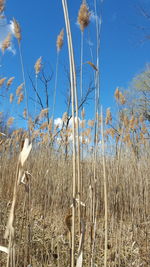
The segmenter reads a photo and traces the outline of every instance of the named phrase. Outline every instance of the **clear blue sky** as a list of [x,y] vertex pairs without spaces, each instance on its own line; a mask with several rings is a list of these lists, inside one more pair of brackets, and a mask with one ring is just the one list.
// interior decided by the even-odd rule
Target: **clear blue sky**
[[[143,26],[150,29],[149,21],[142,17],[137,7],[138,5],[142,5],[150,11],[150,4],[148,0],[128,0],[124,1],[116,0],[104,0],[103,3],[97,1],[99,4],[98,12],[102,15],[102,22],[100,61],[101,83],[101,103],[105,108],[110,107],[114,108],[114,92],[117,86],[127,88],[132,78],[138,73],[144,69],[146,63],[150,62],[150,42],[148,41],[141,43],[140,41],[144,39],[144,34],[137,26]],[[65,27],[64,19],[61,0],[46,0],[42,1],[38,0],[15,1],[7,0],[5,14],[8,23],[14,18],[19,22],[22,30],[22,39],[21,44],[24,64],[26,76],[28,93],[32,95],[32,90],[28,78],[28,73],[34,77],[34,65],[37,59],[41,56],[49,69],[54,72],[52,81],[49,88],[50,100],[50,104],[52,105],[54,83],[55,77],[56,55],[56,39],[61,29]],[[68,83],[64,69],[68,66],[68,59],[67,40],[65,34],[64,45],[60,53],[59,62],[56,113],[56,117],[61,116],[65,110],[65,96],[68,85]],[[15,55],[10,52],[6,52],[4,56],[1,56],[1,62],[0,75],[7,77],[16,76],[10,92],[15,92],[16,87],[22,82],[22,77],[17,42],[13,38],[13,47],[16,51]],[[67,0],[71,24],[75,54],[75,61],[78,68],[80,65],[80,30],[76,23],[79,8],[81,4],[81,0]],[[90,37],[92,51],[95,57],[96,46],[95,37],[95,25],[93,21],[85,31],[84,40],[84,62],[91,61],[88,39]],[[92,68],[87,65],[83,65],[83,83],[85,88],[90,81],[92,76]],[[92,118],[94,111],[92,102],[86,107],[87,117]],[[19,107],[13,104],[9,113],[15,112],[19,113],[18,108],[23,109],[22,105]],[[94,0],[88,0],[89,9],[94,11]],[[3,99],[1,109],[9,107],[5,105]],[[38,91],[42,94],[40,87]],[[96,63],[96,57],[95,59],[93,63]]]

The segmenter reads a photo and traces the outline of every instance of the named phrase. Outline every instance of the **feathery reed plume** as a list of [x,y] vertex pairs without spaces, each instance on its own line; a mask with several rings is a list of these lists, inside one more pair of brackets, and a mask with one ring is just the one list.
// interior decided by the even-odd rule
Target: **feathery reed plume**
[[78,14],[78,22],[80,26],[81,31],[83,32],[85,28],[89,25],[90,19],[90,14],[89,9],[85,1],[84,0],[80,7]]
[[62,29],[57,38],[56,44],[57,50],[58,53],[61,49],[63,45],[64,35],[64,29]]
[[23,112],[23,117],[26,118],[27,116],[27,110],[25,108]]
[[83,108],[81,112],[81,116],[83,120],[85,117],[85,109]]
[[106,118],[105,123],[108,124],[112,122],[112,117],[111,113],[110,108],[107,108],[106,114]]
[[14,121],[14,117],[10,117],[7,122],[7,125],[8,127],[12,125]]
[[52,129],[52,123],[53,125],[52,117],[49,121],[48,128],[50,132]]
[[129,122],[129,125],[130,129],[134,129],[135,123],[135,118],[133,114]]
[[38,59],[35,64],[34,67],[36,75],[38,75],[41,70],[42,65],[41,62],[42,61],[42,57],[38,58]]
[[2,48],[1,48],[3,53],[4,53],[6,49],[10,47],[11,41],[11,34],[9,33],[5,39],[2,44]]
[[119,100],[120,94],[119,88],[117,87],[115,91],[114,95],[117,101]]
[[119,103],[123,105],[127,102],[126,101],[125,97],[119,89],[120,88],[116,88],[115,94],[114,95],[118,103],[119,102],[121,102]]
[[119,95],[120,101],[120,102],[123,106],[126,102],[126,100],[124,95],[120,92],[120,97]]
[[62,117],[62,121],[65,125],[67,123],[68,117],[68,113],[66,112],[65,111]]
[[19,24],[14,18],[13,20],[14,28],[14,32],[15,36],[19,43],[20,43],[21,39],[21,29]]
[[112,128],[110,128],[109,131],[110,136],[113,138],[114,138],[115,134],[115,130]]
[[46,115],[47,117],[48,111],[50,109],[46,108],[44,109],[42,109],[39,115],[39,120],[43,119]]
[[128,127],[129,125],[129,120],[127,116],[125,114],[123,120],[125,127]]
[[45,129],[48,127],[48,122],[47,121],[43,123],[42,124],[40,127],[40,129],[44,130]]
[[24,94],[21,92],[18,97],[18,99],[17,103],[19,104],[23,101],[24,97]]
[[6,79],[7,78],[1,78],[0,81],[0,86],[1,88],[4,83]]
[[14,77],[12,77],[8,79],[7,84],[7,89],[10,87],[14,79]]
[[10,103],[12,103],[14,98],[13,92],[12,94],[11,92],[9,99]]
[[5,6],[5,0],[0,0],[0,12],[1,14],[4,10]]
[[23,83],[19,85],[16,90],[16,94],[18,97],[21,92],[23,88],[24,83]]
[[88,120],[88,126],[92,128],[94,127],[94,120]]

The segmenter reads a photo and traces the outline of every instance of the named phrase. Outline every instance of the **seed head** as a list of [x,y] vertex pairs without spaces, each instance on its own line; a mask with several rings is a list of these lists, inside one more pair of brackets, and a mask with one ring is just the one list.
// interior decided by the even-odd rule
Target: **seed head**
[[19,95],[17,104],[18,103],[19,104],[23,101],[24,97],[23,93],[21,92]]
[[16,94],[18,97],[21,92],[23,88],[24,83],[23,83],[19,85],[16,90]]
[[130,118],[129,125],[130,129],[134,129],[135,123],[135,118],[132,114],[131,120]]
[[7,89],[10,87],[14,79],[14,77],[12,77],[8,79],[7,84]]
[[14,98],[14,96],[11,92],[9,99],[10,103],[12,103]]
[[0,86],[1,88],[4,83],[6,79],[7,78],[1,78],[0,81]]
[[14,120],[14,118],[12,117],[10,117],[7,122],[7,125],[8,127],[12,125]]
[[0,12],[1,14],[4,10],[5,6],[5,0],[0,0]]
[[80,26],[81,31],[83,32],[84,30],[88,25],[90,21],[90,14],[89,9],[85,1],[81,4],[78,14],[78,22]]
[[63,124],[64,122],[66,125],[68,118],[68,113],[66,112],[65,111],[62,117]]
[[20,43],[21,39],[21,29],[19,23],[14,19],[13,18],[14,28],[14,32],[15,36],[19,43]]
[[10,32],[4,40],[2,44],[2,52],[4,53],[7,48],[9,48],[9,47],[11,43],[11,35]]
[[63,28],[57,37],[56,45],[57,49],[57,51],[58,53],[61,49],[63,45],[64,35],[64,30]]
[[25,108],[23,112],[23,117],[26,118],[27,116],[27,110]]
[[45,129],[48,127],[48,122],[43,122],[41,126],[40,125],[40,129],[44,130]]
[[120,100],[120,102],[123,106],[126,102],[126,100],[124,95],[120,92],[119,98]]
[[85,117],[85,109],[83,108],[81,112],[81,116],[83,120]]
[[48,112],[48,108],[44,108],[46,109],[42,109],[39,116],[39,120],[43,119],[46,115],[47,117]]
[[94,127],[94,120],[88,120],[88,126],[90,127]]
[[118,87],[117,87],[114,95],[117,101],[118,99],[119,101],[120,96],[120,92]]
[[42,60],[41,56],[36,62],[34,66],[35,72],[37,76],[40,71],[42,66],[41,62]]
[[110,124],[108,123],[112,121],[112,117],[111,113],[110,108],[107,108],[106,115],[106,119],[105,123],[108,124]]

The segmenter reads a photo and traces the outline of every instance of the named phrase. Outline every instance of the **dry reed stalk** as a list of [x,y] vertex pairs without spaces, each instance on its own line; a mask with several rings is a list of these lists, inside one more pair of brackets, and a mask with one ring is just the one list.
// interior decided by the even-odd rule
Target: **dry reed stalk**
[[[83,35],[84,29],[88,26],[90,19],[90,15],[88,7],[86,3],[86,1],[83,1],[80,7],[77,20],[81,30],[81,49],[80,68],[80,96],[82,101],[83,95]],[[81,222],[81,209],[80,205],[82,188],[83,181],[83,175],[82,166],[80,171],[80,158],[81,156],[83,161],[83,143],[82,141],[81,148],[80,150],[79,137],[79,123],[78,121],[77,129],[77,133],[78,137],[77,141],[78,149],[78,185],[79,203],[78,210],[79,226],[79,230],[80,232]],[[78,119],[78,106],[77,104],[76,109],[77,114],[76,115]],[[77,101],[76,99],[76,103],[78,103],[78,99]],[[82,139],[83,141],[83,137],[82,135]],[[77,95],[76,98],[77,99]],[[82,114],[81,115],[82,117]]]
[[10,47],[11,43],[11,34],[9,33],[5,39],[2,44],[2,48],[1,48],[3,53],[4,53],[6,49]]
[[[80,94],[81,100],[82,102],[83,94],[83,48],[84,30],[88,25],[90,21],[90,14],[86,1],[83,1],[80,7],[77,20],[81,30],[81,49],[80,68]],[[78,185],[79,203],[78,210],[79,226],[79,230],[80,232],[81,216],[81,209],[80,205],[82,188],[83,180],[83,175],[82,164],[81,167],[81,172],[80,169],[80,157],[81,157],[83,161],[83,143],[82,141],[81,148],[80,150],[79,137],[79,125],[78,125],[77,124],[77,129],[78,141],[77,139],[78,145],[77,143],[78,147]],[[76,107],[76,111],[77,113],[76,115],[78,119],[78,107]],[[82,139],[83,141],[83,137],[82,135]],[[77,100],[76,103],[78,102]],[[82,114],[81,115],[82,117]],[[79,121],[78,123],[79,124]]]
[[18,22],[14,19],[13,20],[13,24],[14,32],[15,36],[18,41],[19,52],[20,60],[22,74],[23,84],[24,89],[25,93],[25,99],[27,115],[27,126],[29,134],[30,137],[29,122],[29,115],[28,102],[28,98],[26,84],[25,73],[24,69],[23,58],[21,48],[21,38],[22,40],[21,32],[21,28]]
[[105,150],[104,137],[103,120],[103,116],[102,107],[101,110],[101,126],[102,142],[102,146],[103,156],[102,154],[103,162],[103,171],[104,187],[104,198],[105,214],[105,243],[104,260],[104,267],[107,267],[107,258],[108,242],[108,210],[107,197],[108,199],[107,192],[107,182],[106,171],[105,154]]
[[55,84],[54,88],[53,101],[52,116],[52,130],[53,132],[54,124],[55,108],[56,104],[56,93],[57,89],[58,75],[59,58],[59,53],[62,48],[63,44],[64,36],[64,30],[63,28],[57,37],[56,44],[57,53],[56,64],[56,69],[55,74],[56,72],[55,79]]
[[75,127],[75,93],[77,93],[76,90],[76,78],[75,80],[76,75],[75,70],[74,57],[72,43],[72,38],[71,34],[69,17],[68,12],[67,2],[66,0],[62,0],[63,9],[64,13],[66,27],[68,46],[69,55],[70,73],[71,90],[72,106],[72,118],[73,122],[72,126],[73,140],[73,176],[72,195],[73,200],[72,211],[72,244],[71,263],[71,267],[74,267],[75,265],[75,213],[76,199],[75,201],[76,193],[76,146]]
[[84,243],[85,231],[85,224],[83,220],[81,220],[81,231],[79,244],[78,253],[77,262],[76,267],[82,267],[83,265],[83,247]]

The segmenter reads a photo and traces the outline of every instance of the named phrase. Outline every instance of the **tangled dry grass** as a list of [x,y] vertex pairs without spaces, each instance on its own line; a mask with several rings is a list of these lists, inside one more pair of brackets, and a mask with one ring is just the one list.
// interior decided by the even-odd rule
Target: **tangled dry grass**
[[[33,266],[69,266],[70,262],[70,247],[69,232],[66,222],[66,218],[71,212],[71,202],[72,188],[71,184],[72,168],[71,159],[65,160],[64,155],[55,153],[47,148],[39,147],[31,152],[30,159],[26,165],[27,170],[30,174],[28,184],[29,186],[27,190],[20,186],[16,208],[16,219],[15,223],[16,235],[16,266],[26,266],[30,263]],[[120,162],[115,158],[108,157],[106,161],[106,169],[108,181],[108,266],[149,266],[150,260],[149,256],[150,242],[150,234],[149,229],[150,223],[149,192],[150,188],[149,179],[149,157],[145,157],[138,160],[131,156],[130,158],[126,155],[122,155]],[[99,158],[96,167],[96,217],[94,223],[92,219],[91,209],[92,193],[94,189],[92,178],[93,163],[90,159],[82,161],[83,179],[83,196],[82,200],[85,205],[83,208],[83,220],[85,224],[84,259],[83,266],[89,266],[92,256],[95,266],[103,266],[104,248],[104,212],[103,171],[101,158]],[[12,201],[13,191],[13,187],[15,179],[17,157],[18,152],[9,155],[7,150],[1,156],[0,177],[1,181],[0,196],[0,218],[1,222],[0,237],[0,244],[7,247],[7,242],[3,238]],[[0,262],[1,266],[6,266],[6,256],[1,252]],[[77,241],[79,234],[77,229],[76,233]],[[75,248],[78,249],[78,241]]]

